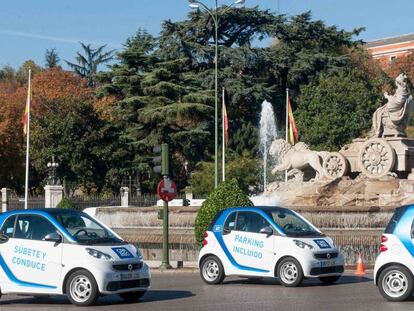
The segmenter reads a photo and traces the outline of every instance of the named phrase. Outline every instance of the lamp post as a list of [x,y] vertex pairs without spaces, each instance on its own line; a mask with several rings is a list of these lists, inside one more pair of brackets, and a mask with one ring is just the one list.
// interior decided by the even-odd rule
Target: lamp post
[[[218,9],[218,0],[215,0],[215,4],[214,11],[202,2],[197,0],[188,0],[190,8],[195,9],[200,9],[200,5],[211,17],[214,23],[215,32],[214,36],[215,40],[215,55],[214,59],[215,65],[215,189],[218,184],[218,17],[217,13]],[[229,9],[234,5],[238,5],[243,6],[246,0],[237,0],[226,8]]]
[[52,156],[52,162],[48,162],[47,165],[47,166],[49,170],[49,178],[48,184],[51,185],[58,185],[58,180],[56,174],[56,170],[58,166],[59,168],[59,163],[55,162],[55,158],[56,157]]

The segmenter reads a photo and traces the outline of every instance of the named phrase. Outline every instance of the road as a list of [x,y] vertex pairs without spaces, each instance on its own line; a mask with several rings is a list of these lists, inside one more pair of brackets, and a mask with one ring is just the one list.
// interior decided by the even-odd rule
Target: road
[[[296,288],[286,288],[279,285],[278,281],[273,279],[259,280],[250,280],[232,277],[225,280],[222,285],[210,286],[204,284],[197,273],[183,272],[158,272],[153,274],[152,288],[140,302],[131,304],[125,304],[116,296],[108,296],[100,298],[96,306],[87,308],[87,310],[120,310],[124,311],[135,310],[143,311],[172,310],[252,310],[256,311],[267,310],[292,310],[296,311],[301,310],[370,310],[381,311],[414,310],[414,300],[401,303],[390,303],[382,298],[372,281],[372,274],[365,277],[356,277],[351,274],[344,275],[338,284],[325,287],[315,280],[306,280],[302,287]],[[64,297],[44,298],[23,297],[12,295],[4,295],[0,301],[0,311],[17,310],[28,310],[32,311],[43,310],[57,311],[62,310],[80,310],[79,307],[72,306]]]

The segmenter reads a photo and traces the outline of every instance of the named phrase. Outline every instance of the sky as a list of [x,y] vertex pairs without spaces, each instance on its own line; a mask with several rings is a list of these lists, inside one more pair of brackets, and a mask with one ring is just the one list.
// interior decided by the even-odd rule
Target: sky
[[[143,28],[153,35],[158,35],[161,29],[162,21],[169,19],[176,21],[185,19],[189,9],[187,0],[28,0],[0,0],[0,67],[7,64],[17,68],[26,60],[31,59],[43,67],[45,50],[55,48],[60,58],[73,62],[76,54],[80,49],[79,42],[90,43],[95,47],[105,44],[111,49],[120,49],[127,38],[135,33],[139,28]],[[405,34],[414,33],[414,24],[411,19],[414,9],[414,0],[255,0],[246,0],[246,7],[258,6],[262,9],[268,9],[272,12],[290,16],[311,10],[313,18],[322,20],[328,25],[335,25],[346,30],[362,27],[367,29],[358,38],[366,41]],[[219,4],[231,4],[233,0],[219,0]],[[215,0],[201,0],[211,7]]]

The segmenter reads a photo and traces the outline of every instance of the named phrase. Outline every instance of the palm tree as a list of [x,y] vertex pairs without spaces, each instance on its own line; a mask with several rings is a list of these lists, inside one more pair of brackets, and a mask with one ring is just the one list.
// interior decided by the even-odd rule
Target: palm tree
[[99,65],[107,62],[113,59],[113,54],[115,50],[113,50],[103,53],[103,49],[107,46],[105,45],[101,46],[97,48],[92,48],[90,43],[87,45],[81,42],[80,43],[82,48],[84,52],[84,56],[78,51],[76,58],[77,63],[72,63],[65,60],[68,66],[81,76],[88,79],[88,84],[90,87],[94,86],[93,76],[97,73],[97,69]]

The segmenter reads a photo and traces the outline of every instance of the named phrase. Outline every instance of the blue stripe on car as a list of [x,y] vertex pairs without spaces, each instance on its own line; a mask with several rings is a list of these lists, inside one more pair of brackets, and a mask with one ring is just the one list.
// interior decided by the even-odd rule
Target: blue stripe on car
[[58,287],[54,286],[41,284],[28,282],[20,280],[15,276],[7,265],[4,259],[0,253],[0,265],[3,270],[11,282],[12,282],[20,286],[27,287],[32,287],[50,289],[55,289]]
[[408,208],[407,209],[400,219],[395,228],[393,234],[398,237],[401,242],[411,255],[412,256],[414,257],[414,246],[411,237],[411,233],[412,225],[414,217],[414,205],[413,205]]
[[[240,207],[242,208],[233,208],[224,210],[217,220],[213,227],[218,226],[222,227],[228,215],[232,212],[243,211],[254,212],[258,213],[266,219],[279,234],[285,236],[285,234],[275,222],[264,212],[260,209],[256,208]],[[236,261],[228,249],[225,244],[222,236],[222,232],[218,232],[214,230],[213,232],[218,242],[231,264],[235,267],[241,270],[256,272],[269,272],[269,270],[260,269],[246,266],[240,264],[236,262]]]

